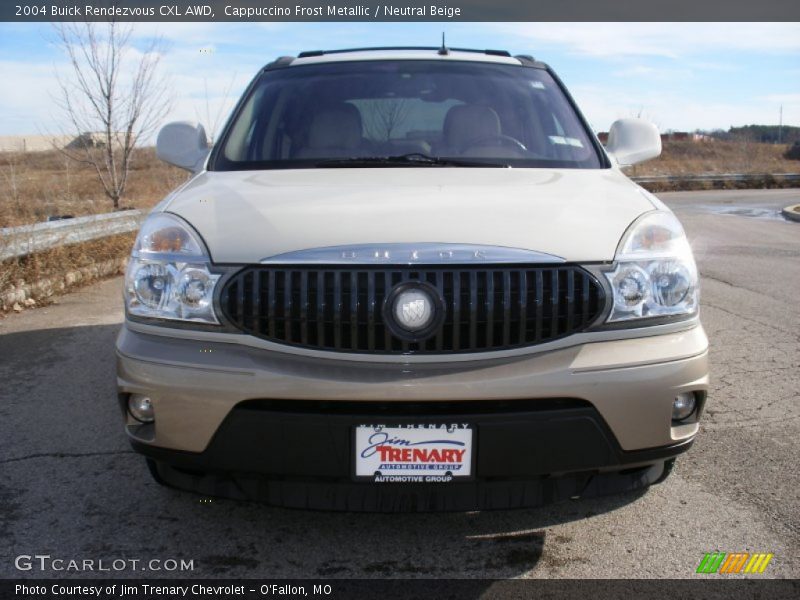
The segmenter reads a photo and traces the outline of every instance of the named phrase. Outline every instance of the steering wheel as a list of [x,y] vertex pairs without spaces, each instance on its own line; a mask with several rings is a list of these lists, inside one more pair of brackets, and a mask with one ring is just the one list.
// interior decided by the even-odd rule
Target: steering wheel
[[509,146],[527,153],[528,151],[527,147],[521,142],[515,138],[508,135],[501,134],[497,134],[474,139],[470,141],[459,149],[459,153],[463,153],[470,148],[483,145]]

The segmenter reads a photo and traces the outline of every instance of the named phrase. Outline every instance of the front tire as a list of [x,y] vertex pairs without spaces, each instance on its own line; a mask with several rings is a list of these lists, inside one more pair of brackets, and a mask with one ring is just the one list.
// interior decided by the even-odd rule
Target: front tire
[[157,483],[162,486],[169,487],[168,483],[162,478],[158,470],[158,466],[155,460],[149,458],[145,458],[146,463],[150,474],[153,480]]
[[677,459],[672,457],[671,459],[664,461],[664,468],[663,472],[656,481],[654,481],[652,485],[659,484],[663,482],[669,477],[673,470]]

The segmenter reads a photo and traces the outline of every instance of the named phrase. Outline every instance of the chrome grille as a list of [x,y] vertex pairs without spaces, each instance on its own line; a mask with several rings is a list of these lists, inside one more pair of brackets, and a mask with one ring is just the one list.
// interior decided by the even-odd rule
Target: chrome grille
[[[220,297],[220,307],[225,318],[240,331],[274,342],[322,350],[367,353],[465,353],[517,348],[546,342],[583,330],[599,316],[604,304],[604,289],[592,274],[577,265],[505,265],[450,267],[427,266],[391,267],[316,265],[257,265],[244,268],[226,282]],[[426,340],[411,343],[394,337],[384,321],[383,302],[394,286],[404,281],[422,281],[436,287],[444,300],[445,317],[441,326]]]

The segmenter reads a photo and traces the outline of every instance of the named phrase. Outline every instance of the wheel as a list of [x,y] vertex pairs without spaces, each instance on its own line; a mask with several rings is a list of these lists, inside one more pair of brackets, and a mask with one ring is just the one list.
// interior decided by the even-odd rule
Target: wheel
[[158,470],[158,465],[156,461],[150,458],[145,458],[146,463],[151,476],[154,481],[160,485],[168,487],[168,483],[162,478]]
[[673,470],[675,464],[677,459],[672,457],[664,462],[664,470],[661,476],[657,480],[653,482],[653,485],[661,483],[665,481],[669,476]]

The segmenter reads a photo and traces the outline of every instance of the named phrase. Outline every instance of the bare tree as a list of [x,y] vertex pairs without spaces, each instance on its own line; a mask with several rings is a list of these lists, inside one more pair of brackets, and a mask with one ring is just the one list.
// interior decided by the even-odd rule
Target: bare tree
[[212,114],[208,85],[208,79],[204,77],[204,113],[202,116],[195,106],[195,114],[197,121],[204,123],[209,139],[209,143],[213,145],[216,133],[219,127],[223,114],[227,107],[230,92],[235,82],[237,74],[238,73],[234,72],[228,85],[223,91],[223,95],[213,115]]
[[407,120],[409,113],[409,107],[406,99],[392,99],[388,100],[375,100],[368,117],[367,122],[368,136],[375,140],[388,141],[392,138],[392,134]]
[[58,102],[73,134],[77,136],[75,142],[60,150],[72,159],[94,167],[106,195],[117,210],[125,190],[136,144],[153,133],[169,109],[172,100],[165,81],[157,72],[164,44],[161,38],[152,38],[143,50],[134,48],[131,39],[133,28],[129,23],[61,23],[54,26],[59,44],[69,60],[70,76],[57,75],[60,91]]

